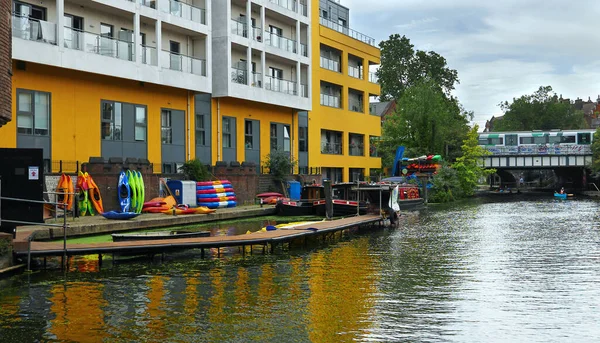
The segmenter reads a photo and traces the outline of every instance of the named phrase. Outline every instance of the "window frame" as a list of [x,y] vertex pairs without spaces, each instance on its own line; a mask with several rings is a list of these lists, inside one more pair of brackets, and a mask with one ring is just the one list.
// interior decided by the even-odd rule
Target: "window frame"
[[[223,139],[222,146],[224,148],[235,148],[233,147],[232,146],[232,141],[231,122],[232,118],[230,117],[223,117],[222,120],[222,141]],[[226,126],[225,124],[227,121],[227,129],[226,131]]]
[[[168,109],[161,109],[161,144],[167,145],[172,143],[172,111]],[[168,136],[164,136],[166,132],[168,132]],[[165,124],[165,118],[167,119]]]
[[[206,143],[206,133],[205,120],[206,114],[196,114],[196,124],[195,122],[196,130],[196,136],[195,138],[196,146],[208,146]],[[201,137],[202,141],[203,142],[199,143],[199,137]],[[201,125],[198,124],[201,123]]]
[[[51,129],[51,93],[48,92],[17,88],[16,92],[17,100],[16,109],[17,125],[16,123],[17,134],[22,135],[32,136],[49,137]],[[47,96],[47,104],[46,119],[47,127],[44,129],[38,129],[36,126],[36,96],[43,95]],[[20,110],[20,103],[19,99],[21,94],[27,94],[30,96],[29,103],[30,111]],[[25,128],[31,130],[28,132],[20,132],[20,129],[25,127],[19,125],[19,118],[22,118],[27,116],[31,122],[31,128]],[[38,130],[45,130],[45,133],[40,134]]]

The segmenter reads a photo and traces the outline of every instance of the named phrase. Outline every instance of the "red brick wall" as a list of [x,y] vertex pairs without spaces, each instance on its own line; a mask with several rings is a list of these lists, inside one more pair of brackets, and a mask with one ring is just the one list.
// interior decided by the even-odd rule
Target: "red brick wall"
[[12,71],[11,32],[11,0],[0,0],[0,126],[11,120],[11,98],[12,92],[11,75]]

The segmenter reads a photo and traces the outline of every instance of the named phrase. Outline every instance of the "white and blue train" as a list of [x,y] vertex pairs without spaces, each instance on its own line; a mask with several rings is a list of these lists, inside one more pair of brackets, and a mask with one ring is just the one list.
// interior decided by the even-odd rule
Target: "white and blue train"
[[589,146],[593,141],[594,129],[582,129],[578,130],[555,130],[543,131],[539,130],[516,132],[488,132],[479,134],[479,145],[487,148],[496,147],[524,147],[556,145],[585,145]]

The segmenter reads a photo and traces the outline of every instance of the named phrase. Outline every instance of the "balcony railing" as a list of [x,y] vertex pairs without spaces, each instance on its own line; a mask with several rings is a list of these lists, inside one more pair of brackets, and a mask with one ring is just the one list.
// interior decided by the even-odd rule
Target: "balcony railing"
[[162,50],[161,55],[162,67],[169,69],[202,76],[206,76],[206,60],[184,55],[166,50]]
[[278,5],[285,8],[295,12],[297,12],[297,1],[295,0],[269,0],[270,2]]
[[297,95],[297,84],[296,82],[283,79],[275,78],[271,76],[265,76],[265,89],[277,92],[284,93],[291,95]]
[[337,72],[341,72],[340,64],[339,61],[332,60],[322,56],[320,58],[320,67],[326,69]]
[[259,88],[262,88],[262,74],[260,73],[252,72],[251,75],[251,86]]
[[376,47],[375,39],[346,27],[322,17],[320,17],[320,24],[355,39],[372,46]]
[[351,144],[353,143],[349,144],[349,155],[352,156],[364,156],[364,144],[361,143],[357,144]]
[[174,0],[170,0],[169,9],[169,13],[172,15],[179,16],[179,17],[206,25],[206,10],[201,8],[195,7],[191,5],[181,2]]
[[378,78],[376,74],[377,73],[371,72],[369,72],[369,82],[378,84]]
[[246,38],[248,37],[247,28],[247,23],[239,20],[237,19],[233,19],[232,17],[231,22],[231,31],[232,33]]
[[274,33],[268,32],[270,31],[265,31],[265,43],[274,47],[277,48],[294,53],[297,53],[296,41],[285,37],[280,36]]
[[232,67],[231,70],[231,78],[232,82],[246,85],[247,83],[247,71],[239,68]]
[[357,67],[352,66],[348,66],[348,75],[355,78],[362,79],[363,77],[362,69]]
[[300,54],[303,56],[308,57],[308,46],[306,44],[300,43]]
[[143,45],[141,50],[142,52],[142,63],[145,64],[156,66],[158,65],[157,60],[157,48]]
[[134,61],[134,45],[133,43],[89,32],[77,30],[69,27],[64,27],[64,45],[68,48],[101,55],[130,61]]
[[21,16],[17,14],[12,14],[12,36],[26,40],[36,41],[56,45],[56,24],[53,23],[30,18],[26,16]]
[[329,154],[342,155],[343,152],[341,143],[323,142],[321,142],[321,153],[324,154]]
[[301,84],[300,89],[302,98],[303,97],[308,98],[309,96],[308,85],[306,84]]
[[324,106],[334,107],[336,108],[340,108],[340,97],[331,95],[324,94],[320,94],[320,104]]
[[364,109],[363,102],[361,101],[354,100],[350,100],[349,103],[349,110],[352,111],[357,112],[364,113]]
[[156,9],[156,0],[140,0],[141,4],[147,7],[154,8],[152,9]]
[[252,39],[259,42],[262,42],[262,28],[253,26],[252,29]]

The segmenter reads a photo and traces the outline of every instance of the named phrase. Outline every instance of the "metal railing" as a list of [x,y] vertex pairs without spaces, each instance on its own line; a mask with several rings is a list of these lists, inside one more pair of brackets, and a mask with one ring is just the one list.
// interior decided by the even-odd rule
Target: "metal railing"
[[354,144],[350,143],[349,146],[349,155],[352,156],[364,156],[364,144],[360,143],[361,144]]
[[158,64],[157,48],[153,47],[142,45],[142,63],[155,66],[159,65]]
[[246,38],[248,37],[247,28],[247,24],[245,21],[241,21],[238,19],[233,19],[232,17],[231,22],[231,31],[232,33]]
[[172,52],[167,50],[161,50],[161,55],[162,67],[169,69],[202,76],[206,76],[206,60],[177,53]]
[[340,103],[340,98],[341,97],[324,94],[320,94],[320,104],[324,106],[332,107],[337,108],[341,108]]
[[342,145],[341,143],[321,142],[321,153],[324,154],[330,154],[341,155],[343,154]]
[[320,67],[326,69],[337,72],[341,72],[340,64],[339,61],[332,60],[322,56],[320,58]]
[[197,7],[175,0],[170,0],[169,9],[169,13],[172,15],[178,16],[182,18],[206,25],[206,10],[202,8]]
[[591,145],[577,145],[543,144],[541,145],[511,146],[482,146],[488,151],[492,153],[492,155],[592,155]]
[[364,106],[363,102],[355,100],[350,99],[349,102],[349,108],[347,108],[351,111],[357,112],[364,113]]
[[278,5],[282,7],[292,11],[297,12],[297,1],[295,0],[269,0],[270,2]]
[[312,175],[321,175],[321,167],[298,167],[299,173],[299,174]]
[[57,45],[56,34],[56,24],[50,22],[34,19],[14,13],[12,16],[12,36],[20,39],[42,42],[54,45]]
[[65,39],[64,37],[65,47],[82,51],[125,60],[129,61],[133,61],[134,44],[133,43],[106,36],[104,36],[94,33],[79,30],[68,27],[64,27]]
[[375,39],[356,31],[324,18],[320,16],[320,24],[355,39],[372,46],[377,47],[376,42],[375,44]]
[[376,74],[377,73],[371,72],[369,72],[369,82],[378,84],[378,78]]
[[268,31],[265,31],[265,43],[279,49],[290,52],[297,53],[297,41],[272,33]]
[[263,32],[262,28],[253,26],[252,29],[252,39],[258,42],[262,42],[262,32]]
[[348,66],[348,75],[355,78],[362,79],[363,77],[362,69],[358,67],[350,66]]
[[247,71],[243,69],[235,68],[237,67],[232,67],[231,70],[231,80],[236,83],[246,85],[247,83]]
[[301,84],[300,87],[300,92],[301,97],[303,97],[308,98],[309,96],[308,85],[306,84]]
[[78,173],[80,169],[81,165],[79,161],[70,161],[56,160],[52,160],[51,163],[51,170],[48,172],[55,173]]
[[296,82],[283,79],[275,78],[271,76],[266,76],[265,81],[265,89],[277,92],[284,93],[292,95],[297,95],[297,84]]
[[262,88],[262,73],[259,73],[253,72],[249,75],[251,75],[251,86],[255,87]]
[[308,57],[308,46],[306,44],[300,43],[300,54],[305,57]]

